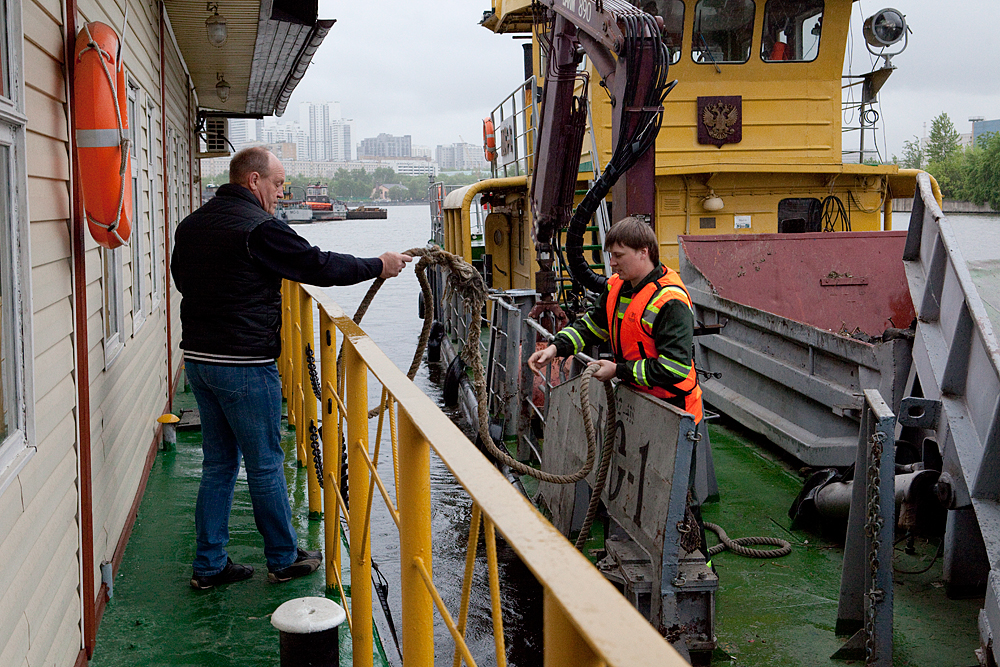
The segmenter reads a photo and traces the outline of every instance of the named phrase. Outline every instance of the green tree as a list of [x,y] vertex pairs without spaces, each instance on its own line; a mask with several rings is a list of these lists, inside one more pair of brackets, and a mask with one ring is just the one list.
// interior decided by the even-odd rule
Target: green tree
[[927,141],[925,158],[927,163],[939,162],[947,159],[960,151],[960,136],[946,112],[943,112],[932,121],[930,134]]
[[963,197],[977,204],[987,203],[995,210],[1000,211],[1000,133],[992,133],[984,137],[977,138],[977,146],[967,152],[968,162],[966,170],[966,179],[963,190]]
[[924,165],[924,157],[919,138],[914,136],[912,141],[906,140],[903,144],[903,153],[902,158],[897,158],[894,154],[893,162],[897,164],[902,168],[915,169],[922,169]]

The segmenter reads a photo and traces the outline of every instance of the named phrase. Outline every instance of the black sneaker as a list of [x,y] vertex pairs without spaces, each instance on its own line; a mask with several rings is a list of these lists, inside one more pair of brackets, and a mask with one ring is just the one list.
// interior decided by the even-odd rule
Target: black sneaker
[[224,569],[217,574],[205,576],[193,575],[190,581],[192,588],[199,590],[203,590],[210,589],[217,585],[225,584],[242,581],[252,577],[254,570],[252,566],[234,563],[231,558],[227,558],[227,563]]
[[272,583],[279,583],[288,581],[292,579],[305,576],[312,573],[318,569],[322,562],[322,551],[308,551],[298,548],[298,558],[289,566],[280,570],[268,572],[268,580]]

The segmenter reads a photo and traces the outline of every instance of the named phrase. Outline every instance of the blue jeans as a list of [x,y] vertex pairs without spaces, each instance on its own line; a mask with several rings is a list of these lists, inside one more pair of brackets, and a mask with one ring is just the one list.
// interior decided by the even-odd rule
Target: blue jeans
[[204,459],[195,515],[197,547],[193,568],[195,576],[209,576],[220,572],[226,567],[229,536],[229,518],[241,457],[244,462],[256,526],[263,538],[265,559],[269,570],[278,570],[290,566],[297,558],[297,536],[291,521],[291,513],[283,467],[284,453],[280,446],[281,399],[279,376],[275,364],[264,366],[222,366],[185,362],[186,373],[200,410]]

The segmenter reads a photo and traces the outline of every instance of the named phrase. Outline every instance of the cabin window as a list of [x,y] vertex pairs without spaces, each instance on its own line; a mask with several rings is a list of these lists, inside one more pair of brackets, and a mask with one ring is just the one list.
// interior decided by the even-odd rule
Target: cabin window
[[0,0],[0,97],[4,97],[11,98],[11,82],[9,68],[8,39],[7,31],[8,21],[6,5],[4,0]]
[[749,58],[753,35],[755,4],[753,0],[699,0],[695,8],[692,50],[692,57],[695,62],[709,65],[746,63]]
[[140,109],[138,98],[140,90],[129,82],[128,100],[129,130],[131,142],[130,152],[131,156],[131,183],[133,202],[133,210],[132,229],[129,244],[131,251],[130,263],[132,308],[132,334],[135,335],[145,321],[145,312],[143,306],[143,277],[142,262],[145,230],[142,201],[143,191],[141,173],[142,175],[143,141],[145,133],[142,122],[144,114]]
[[12,207],[11,187],[9,178],[11,154],[9,146],[0,145],[0,246],[3,250],[4,254],[0,263],[0,298],[0,414],[0,443],[4,443],[19,428],[18,419],[21,405],[16,346],[19,337],[16,334],[17,320],[16,316],[17,304],[14,288],[16,277],[11,259],[6,256],[11,253]]
[[662,38],[670,54],[669,64],[674,65],[680,60],[683,35],[684,9],[684,0],[649,0],[642,5],[643,10],[652,15],[659,15],[664,20],[664,28],[662,34]]
[[822,204],[819,199],[811,198],[788,198],[780,201],[778,208],[778,233],[794,233],[817,232],[822,231]]
[[768,62],[808,62],[816,59],[819,49],[824,4],[823,0],[768,0],[765,6],[765,12],[761,48],[761,58]]
[[154,129],[154,105],[151,98],[147,97],[145,141],[146,157],[146,175],[148,187],[149,233],[149,266],[151,289],[151,308],[159,304],[160,284],[158,230],[155,215],[159,201],[157,197],[156,178],[156,145]]
[[27,216],[27,160],[24,102],[20,87],[24,79],[20,3],[0,0],[0,494],[5,490],[34,453],[33,441],[33,345],[31,295],[27,290],[30,285],[29,226]]

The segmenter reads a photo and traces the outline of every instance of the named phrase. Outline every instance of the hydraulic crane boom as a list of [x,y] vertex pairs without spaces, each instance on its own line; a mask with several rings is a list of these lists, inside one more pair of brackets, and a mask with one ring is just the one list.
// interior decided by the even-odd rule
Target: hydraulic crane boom
[[[536,162],[532,180],[531,199],[537,260],[540,268],[536,276],[536,289],[541,293],[543,308],[552,309],[557,280],[553,268],[553,239],[557,230],[570,226],[566,244],[570,271],[576,281],[592,291],[603,289],[604,279],[591,271],[581,252],[583,228],[613,185],[614,219],[636,214],[652,220],[655,154],[648,150],[653,144],[662,118],[662,100],[674,84],[667,84],[668,54],[660,38],[663,22],[623,0],[540,0],[555,13],[548,44],[548,68],[540,107]],[[591,60],[611,98],[613,157],[585,198],[570,221],[587,113],[587,74],[576,72],[584,52]],[[577,81],[582,79],[581,94],[576,94]]]

